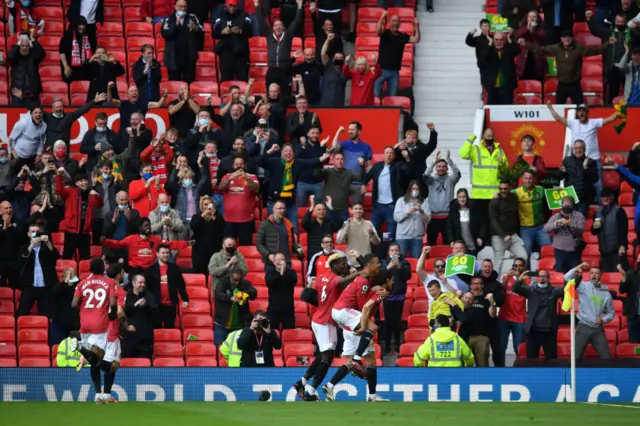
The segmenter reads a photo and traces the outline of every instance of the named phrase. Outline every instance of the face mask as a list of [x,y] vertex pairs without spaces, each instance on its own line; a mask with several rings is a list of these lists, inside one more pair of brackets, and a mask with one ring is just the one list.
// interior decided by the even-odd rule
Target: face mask
[[79,278],[78,277],[74,277],[70,279],[67,281],[70,283],[75,283],[79,282]]
[[538,287],[540,288],[544,288],[543,289],[548,287],[548,283],[542,284],[544,283],[538,283]]
[[118,205],[118,207],[121,211],[125,211],[128,207],[127,205]]
[[176,13],[178,17],[182,17],[186,16],[187,12],[185,11],[177,11]]
[[99,132],[106,132],[106,126],[96,126],[96,131]]
[[494,144],[494,139],[484,139],[485,144],[488,146],[490,146]]
[[325,250],[323,250],[323,254],[328,255],[330,255],[332,252]]
[[4,164],[8,163],[9,160],[8,157],[1,157],[0,160],[0,164]]
[[625,32],[627,28],[627,26],[625,25],[620,25],[616,26],[616,27],[619,32]]
[[199,126],[204,126],[209,124],[209,119],[205,118],[200,118],[198,121]]
[[563,206],[561,210],[563,214],[568,215],[569,215],[573,212],[573,208],[571,207],[565,207]]
[[56,118],[61,118],[65,115],[57,113],[52,113],[52,115]]
[[26,8],[30,7],[31,6],[31,2],[27,0],[28,1],[21,1],[21,5]]
[[169,206],[168,206],[162,205],[164,206],[159,206],[159,209],[161,213],[167,213],[169,210]]
[[236,247],[226,247],[225,250],[228,254],[233,255],[235,253],[236,249]]
[[213,158],[217,156],[217,154],[213,153],[208,153],[206,154],[207,158]]
[[111,174],[108,174],[102,173],[102,176],[103,180],[107,180],[111,178]]
[[184,179],[183,181],[183,185],[187,188],[191,187],[193,182],[192,181],[191,179]]
[[31,238],[34,239],[37,237],[37,233],[33,232],[31,234]]
[[344,64],[344,60],[335,60],[333,61],[335,66],[338,67],[342,67]]
[[417,198],[419,194],[418,191],[412,191],[411,194],[413,198]]
[[55,156],[59,159],[61,160],[65,158],[66,154],[67,153],[63,150],[58,150],[55,152]]
[[153,177],[152,173],[143,173],[142,176],[143,180],[146,181],[147,181]]

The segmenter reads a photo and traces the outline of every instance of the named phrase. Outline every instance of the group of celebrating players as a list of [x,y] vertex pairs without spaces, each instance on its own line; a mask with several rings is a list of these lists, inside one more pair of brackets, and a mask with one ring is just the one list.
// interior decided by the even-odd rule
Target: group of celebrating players
[[[317,278],[311,297],[304,297],[308,302],[318,306],[312,318],[312,327],[320,356],[316,357],[301,380],[293,386],[304,401],[315,401],[319,399],[317,389],[324,380],[333,360],[337,344],[337,324],[343,331],[344,344],[342,354],[348,360],[322,388],[326,401],[335,401],[333,388],[350,372],[355,376],[367,380],[369,392],[368,401],[372,402],[387,401],[376,394],[377,378],[374,338],[377,328],[373,318],[383,299],[387,297],[393,283],[393,273],[385,269],[381,270],[378,257],[373,254],[368,254],[357,259],[362,269],[358,271],[350,267],[345,254],[335,253],[328,258],[329,273]],[[133,326],[128,325],[124,310],[126,294],[121,285],[124,280],[124,269],[120,263],[110,265],[107,270],[102,258],[95,258],[90,261],[90,276],[77,285],[72,304],[81,313],[80,342],[73,337],[69,350],[79,350],[82,356],[78,371],[88,362],[95,393],[95,402],[101,404],[116,402],[111,393],[121,355],[120,341],[121,329],[136,331]],[[101,371],[104,372],[104,391],[101,385]]]
[[[304,401],[315,401],[319,399],[317,389],[323,381],[332,363],[337,345],[337,325],[342,329],[344,342],[342,356],[348,359],[338,370],[330,381],[322,387],[326,401],[335,402],[334,387],[350,372],[355,376],[367,380],[369,395],[366,401],[373,402],[388,401],[376,394],[377,378],[374,338],[377,328],[373,316],[378,309],[382,300],[387,297],[393,283],[393,272],[386,269],[381,270],[378,257],[373,254],[368,254],[357,259],[363,270],[358,271],[350,267],[344,254],[335,252],[328,259],[330,273],[318,277],[314,285],[318,297],[306,297],[309,303],[317,305],[317,309],[312,316],[312,328],[317,346],[316,357],[302,378],[293,385],[297,392]],[[363,363],[363,357],[366,362],[366,369]]]

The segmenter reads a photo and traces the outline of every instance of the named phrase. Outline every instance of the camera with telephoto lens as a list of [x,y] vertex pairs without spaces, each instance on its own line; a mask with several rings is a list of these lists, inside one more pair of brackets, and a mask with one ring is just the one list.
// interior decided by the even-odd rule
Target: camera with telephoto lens
[[260,320],[259,319],[259,324],[263,329],[269,328],[270,324],[270,322],[268,318],[264,318]]

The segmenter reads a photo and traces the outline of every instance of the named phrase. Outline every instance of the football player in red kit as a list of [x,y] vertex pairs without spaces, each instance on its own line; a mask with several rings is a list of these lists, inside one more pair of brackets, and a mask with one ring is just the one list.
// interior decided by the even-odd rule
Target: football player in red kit
[[294,385],[299,394],[306,401],[318,401],[316,390],[324,379],[332,363],[337,342],[337,331],[336,326],[331,316],[332,308],[344,288],[352,282],[360,273],[354,270],[350,272],[345,254],[340,253],[334,253],[327,259],[332,272],[317,278],[315,285],[318,293],[318,308],[312,316],[312,327],[320,355],[314,361],[305,375],[309,377],[314,376],[312,383],[307,383],[306,377],[304,377]]
[[[90,261],[90,268],[91,275],[79,283],[75,291],[72,303],[72,307],[80,310],[80,326],[81,342],[74,338],[70,341],[69,351],[79,350],[87,362],[91,363],[90,371],[96,395],[95,402],[101,404],[105,403],[102,394],[100,370],[106,347],[110,319],[115,319],[117,311],[117,300],[115,290],[115,282],[111,279],[104,275],[105,269],[104,261],[100,258],[95,258]],[[77,367],[77,371],[81,370],[85,363],[81,361]]]
[[[379,307],[382,300],[388,296],[388,291],[393,283],[393,274],[385,270],[380,272],[379,258],[372,253],[357,260],[363,267],[362,275],[355,280],[342,294],[334,306],[332,312],[332,316],[337,325],[343,329],[344,345],[342,355],[348,358],[347,363],[340,368],[331,380],[323,389],[327,401],[334,401],[333,388],[338,383],[351,371],[358,376],[367,379],[369,390],[368,401],[373,402],[385,401],[384,399],[376,395],[377,375],[375,349],[373,338],[378,329],[373,318]],[[366,375],[362,363],[363,355],[367,361],[367,368]]]

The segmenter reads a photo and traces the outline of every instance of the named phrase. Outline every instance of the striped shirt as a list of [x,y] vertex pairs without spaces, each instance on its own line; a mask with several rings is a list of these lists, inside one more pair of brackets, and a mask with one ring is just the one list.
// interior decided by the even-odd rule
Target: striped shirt
[[545,199],[544,190],[541,186],[534,186],[532,190],[527,190],[524,185],[515,190],[519,202],[518,206],[518,210],[520,225],[529,227],[534,226],[544,226],[544,207]]

